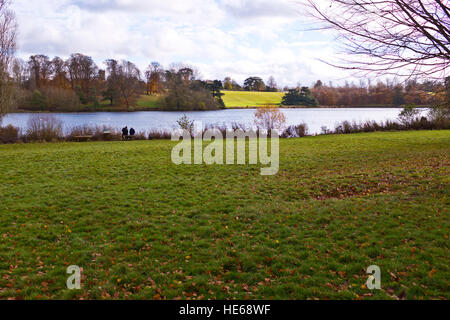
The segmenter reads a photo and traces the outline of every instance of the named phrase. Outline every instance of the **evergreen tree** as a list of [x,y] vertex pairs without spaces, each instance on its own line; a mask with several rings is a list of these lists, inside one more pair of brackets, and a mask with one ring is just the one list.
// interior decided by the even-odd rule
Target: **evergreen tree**
[[286,94],[283,98],[282,103],[284,105],[295,105],[308,106],[312,106],[314,107],[319,105],[318,101],[313,96],[310,89],[308,87],[304,87],[300,89],[298,89],[298,88],[290,90]]

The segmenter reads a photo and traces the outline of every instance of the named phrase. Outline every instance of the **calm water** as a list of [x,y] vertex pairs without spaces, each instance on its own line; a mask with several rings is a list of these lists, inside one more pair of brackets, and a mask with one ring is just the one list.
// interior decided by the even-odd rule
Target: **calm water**
[[[62,120],[66,131],[73,127],[83,125],[101,126],[106,125],[115,128],[120,129],[125,126],[132,127],[138,131],[143,131],[147,132],[153,129],[172,129],[177,126],[177,122],[185,113],[191,120],[201,121],[204,125],[217,124],[230,126],[234,122],[243,123],[249,126],[253,124],[255,109],[240,109],[236,110],[227,110],[200,112],[145,112],[123,113],[57,113],[51,114],[55,117]],[[283,109],[282,111],[285,115],[287,120],[287,124],[292,125],[304,122],[308,124],[310,134],[316,134],[321,132],[322,126],[325,126],[333,130],[337,123],[347,120],[359,122],[369,120],[381,121],[390,120],[396,120],[401,110],[397,108],[366,108],[362,109],[344,108],[342,109]],[[44,116],[47,114],[42,114],[16,113],[7,115],[3,120],[3,125],[11,124],[22,129],[26,129],[29,118],[37,116]]]

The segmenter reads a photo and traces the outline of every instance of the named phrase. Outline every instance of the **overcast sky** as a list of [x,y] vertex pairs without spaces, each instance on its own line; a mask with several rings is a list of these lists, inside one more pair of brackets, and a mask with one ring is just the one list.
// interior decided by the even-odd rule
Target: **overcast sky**
[[203,79],[222,79],[227,75],[240,82],[249,76],[260,76],[266,81],[272,74],[280,86],[301,84],[308,85],[319,79],[326,82],[342,83],[346,78],[346,74],[323,63],[317,59],[329,60],[337,49],[332,35],[317,31],[304,31],[308,26],[302,7],[294,0],[41,0],[37,1],[23,0],[13,0],[13,9],[17,15],[19,26],[19,55],[25,59],[32,54],[42,53],[51,56],[69,57],[70,53],[78,52],[92,56],[100,68],[104,68],[103,62],[106,58],[125,59],[135,62],[142,70],[152,61],[157,61],[166,67],[170,64],[182,62],[197,67]]

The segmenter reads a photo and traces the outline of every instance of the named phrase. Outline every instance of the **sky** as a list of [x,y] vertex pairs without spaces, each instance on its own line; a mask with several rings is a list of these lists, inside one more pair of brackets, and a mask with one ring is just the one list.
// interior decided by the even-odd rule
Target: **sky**
[[16,14],[19,26],[18,55],[25,59],[34,54],[46,54],[51,58],[55,56],[66,58],[72,53],[82,53],[92,57],[101,69],[106,67],[102,64],[107,58],[126,59],[135,63],[143,70],[154,60],[166,67],[173,63],[183,63],[196,67],[203,79],[223,79],[228,76],[241,83],[249,76],[258,76],[265,80],[274,75],[279,87],[301,85],[309,86],[319,79],[325,82],[341,83],[349,79],[349,75],[320,61],[332,61],[338,50],[333,34],[322,31],[306,31],[312,26],[304,13],[304,9],[296,0],[96,0],[13,0],[12,7]]

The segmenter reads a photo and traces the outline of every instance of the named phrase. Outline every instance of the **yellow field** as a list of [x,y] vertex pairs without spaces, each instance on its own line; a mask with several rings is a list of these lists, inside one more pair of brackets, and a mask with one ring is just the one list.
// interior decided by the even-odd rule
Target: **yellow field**
[[223,99],[227,108],[244,107],[255,107],[270,104],[278,105],[281,104],[282,99],[285,94],[284,92],[261,92],[239,91],[223,91],[224,94]]

